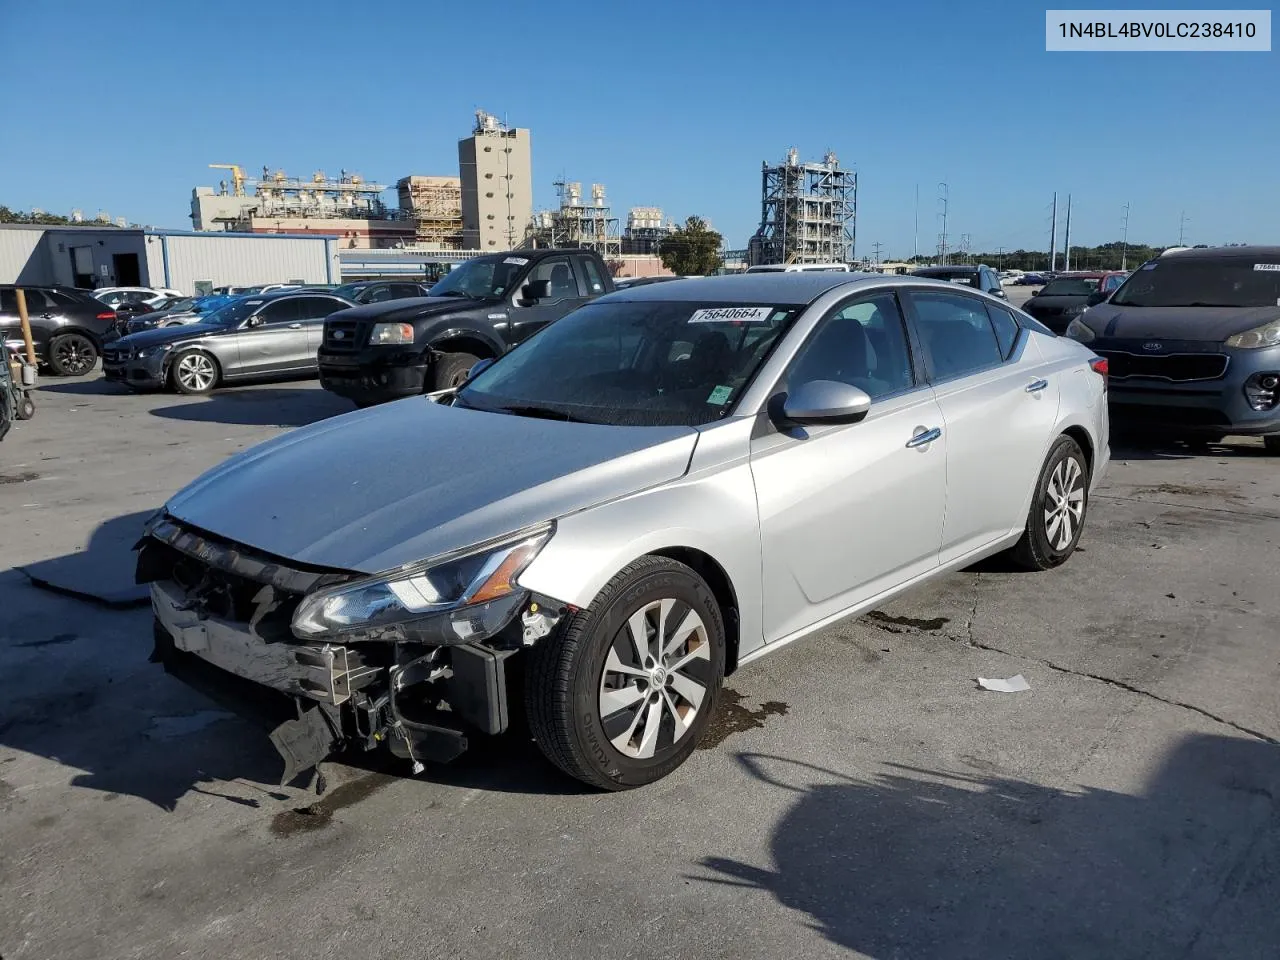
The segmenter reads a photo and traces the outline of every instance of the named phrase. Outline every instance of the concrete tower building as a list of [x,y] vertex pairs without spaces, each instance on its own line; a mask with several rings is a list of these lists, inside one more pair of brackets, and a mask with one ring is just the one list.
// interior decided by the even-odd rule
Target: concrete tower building
[[477,110],[475,127],[471,137],[459,141],[459,169],[461,181],[462,216],[462,241],[464,248],[482,250],[487,252],[514,248],[521,243],[533,215],[530,134],[527,129],[508,128],[492,115]]

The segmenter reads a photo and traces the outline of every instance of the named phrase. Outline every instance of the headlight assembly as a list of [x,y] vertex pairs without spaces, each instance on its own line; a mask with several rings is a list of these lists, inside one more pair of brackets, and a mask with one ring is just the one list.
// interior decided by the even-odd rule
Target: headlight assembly
[[1244,349],[1256,349],[1273,346],[1280,345],[1280,320],[1275,320],[1261,326],[1228,337],[1225,342],[1225,346]]
[[1070,338],[1078,342],[1086,344],[1095,340],[1095,335],[1091,328],[1079,319],[1073,319],[1066,328],[1065,335]]
[[162,345],[140,349],[134,355],[139,359],[145,359],[158,354],[166,352],[172,349],[172,344],[164,344]]
[[303,640],[330,639],[345,643],[365,640],[410,641],[438,645],[458,644],[487,638],[505,627],[528,594],[519,586],[517,578],[535,558],[554,530],[548,523],[483,545],[307,595],[300,603],[291,622],[294,634]]
[[408,323],[376,323],[371,331],[370,344],[411,344],[414,340],[414,333],[413,326]]

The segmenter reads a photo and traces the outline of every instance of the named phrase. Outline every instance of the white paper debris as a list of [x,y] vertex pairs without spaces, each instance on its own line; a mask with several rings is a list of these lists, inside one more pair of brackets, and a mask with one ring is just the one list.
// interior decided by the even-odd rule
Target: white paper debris
[[1020,674],[1008,679],[998,679],[978,678],[977,682],[984,689],[996,692],[1009,693],[1026,691],[1030,689],[1030,685],[1023,676]]

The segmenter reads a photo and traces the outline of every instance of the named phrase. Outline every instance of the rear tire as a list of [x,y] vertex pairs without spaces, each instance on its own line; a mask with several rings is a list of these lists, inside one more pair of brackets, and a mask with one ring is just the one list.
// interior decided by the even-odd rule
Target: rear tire
[[76,333],[69,333],[54,337],[48,344],[48,366],[56,376],[83,376],[92,370],[98,359],[98,351],[96,345],[86,336]]
[[628,565],[609,582],[589,607],[574,614],[531,649],[526,667],[525,700],[530,729],[542,753],[561,770],[591,786],[614,791],[643,786],[670,774],[691,755],[714,713],[724,671],[726,645],[723,618],[711,590],[696,572],[683,564],[661,557],[645,556]]
[[170,382],[176,392],[187,395],[207,395],[215,388],[220,377],[220,371],[216,360],[204,351],[193,349],[178,353],[170,362],[169,375]]
[[1064,563],[1076,549],[1087,514],[1089,476],[1087,462],[1079,445],[1071,437],[1061,436],[1052,447],[1037,482],[1023,535],[1008,555],[1013,562],[1026,570],[1039,571],[1051,569]]
[[431,374],[432,390],[443,390],[457,387],[467,379],[471,369],[480,358],[466,353],[440,353],[433,364]]

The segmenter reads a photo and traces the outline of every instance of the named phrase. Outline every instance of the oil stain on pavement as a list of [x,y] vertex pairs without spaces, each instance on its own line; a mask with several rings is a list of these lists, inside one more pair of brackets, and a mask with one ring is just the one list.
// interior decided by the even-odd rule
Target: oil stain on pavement
[[[902,616],[892,616],[879,611],[872,611],[865,615],[866,619],[873,621],[876,625],[893,632],[906,632],[910,630],[929,631],[940,630],[951,618],[941,617],[925,619]],[[893,629],[896,627],[907,628],[902,630]]]
[[271,826],[271,833],[280,838],[321,829],[332,821],[335,813],[359,803],[399,779],[386,774],[372,773],[366,776],[341,784],[312,804],[283,811],[274,816]]
[[719,745],[732,734],[762,728],[769,717],[787,715],[789,707],[780,701],[765,701],[755,711],[743,705],[744,696],[729,688],[722,688],[718,706],[698,746],[699,750],[714,748]]

